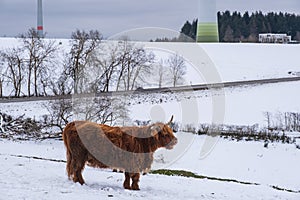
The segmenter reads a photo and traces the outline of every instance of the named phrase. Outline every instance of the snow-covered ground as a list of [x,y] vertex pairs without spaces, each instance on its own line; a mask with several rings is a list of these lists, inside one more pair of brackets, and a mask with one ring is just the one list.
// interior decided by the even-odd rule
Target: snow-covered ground
[[[187,62],[188,69],[185,78],[185,84],[194,84],[220,81],[225,82],[243,80],[252,80],[274,78],[297,76],[300,76],[300,64],[297,58],[300,51],[300,45],[265,44],[237,43],[205,43],[201,44],[185,43],[142,43],[146,48],[153,51],[159,58],[161,57],[165,58],[169,55],[176,53],[183,56]],[[214,75],[219,76],[213,78]]]
[[[203,44],[201,45],[215,64],[223,81],[244,80],[251,80],[271,78],[295,76],[296,74],[300,72],[300,64],[297,60],[298,54],[300,50],[300,45],[291,45],[269,44],[246,44],[240,43],[228,44],[222,43],[224,44]],[[290,75],[289,72],[293,72]]]
[[[264,149],[262,142],[237,142],[220,139],[210,155],[204,158],[200,158],[200,151],[206,136],[196,136],[186,133],[177,133],[178,140],[183,142],[185,137],[191,137],[190,144],[180,144],[171,151],[163,150],[156,153],[156,158],[153,168],[160,167],[171,169],[188,170],[201,175],[212,177],[230,179],[252,183],[256,183],[258,185],[250,185],[216,180],[200,179],[149,174],[141,177],[140,184],[141,191],[128,191],[121,188],[124,178],[122,173],[114,173],[109,170],[103,170],[86,167],[83,174],[87,184],[83,186],[74,183],[67,178],[65,170],[65,163],[31,158],[34,157],[58,160],[65,160],[65,149],[62,141],[52,140],[37,142],[30,141],[22,142],[0,141],[0,160],[1,164],[0,173],[0,187],[1,199],[93,199],[97,198],[104,199],[112,198],[117,199],[220,199],[290,199],[300,199],[300,193],[290,192],[300,190],[298,167],[300,162],[300,151],[293,145],[275,143]],[[274,187],[292,191],[283,191],[272,188]]]

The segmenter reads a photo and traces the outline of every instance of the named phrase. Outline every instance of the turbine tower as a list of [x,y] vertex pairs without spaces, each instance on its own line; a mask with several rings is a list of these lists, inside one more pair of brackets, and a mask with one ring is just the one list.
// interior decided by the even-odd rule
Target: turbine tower
[[199,12],[197,30],[197,34],[196,41],[199,42],[219,42],[218,24],[217,17],[216,4],[216,0],[199,0]]
[[42,0],[37,0],[37,30],[38,36],[42,38],[44,37],[43,28],[43,15],[42,4]]

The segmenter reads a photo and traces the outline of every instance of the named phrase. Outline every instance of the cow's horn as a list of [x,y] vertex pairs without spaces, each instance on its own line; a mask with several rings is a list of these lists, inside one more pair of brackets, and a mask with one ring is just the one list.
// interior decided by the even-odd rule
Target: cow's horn
[[167,124],[167,125],[171,125],[171,124],[173,120],[173,115],[172,115],[170,120]]

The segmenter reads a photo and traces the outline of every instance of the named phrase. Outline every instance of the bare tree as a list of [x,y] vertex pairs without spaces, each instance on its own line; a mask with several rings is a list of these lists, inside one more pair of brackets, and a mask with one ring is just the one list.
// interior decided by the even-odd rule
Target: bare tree
[[24,46],[23,47],[25,52],[27,52],[28,56],[26,59],[27,80],[27,88],[28,96],[31,96],[31,84],[33,73],[34,68],[36,68],[37,64],[37,54],[40,44],[39,46],[39,41],[40,39],[38,35],[36,30],[33,28],[31,28],[26,34],[22,34],[20,37],[22,41]]
[[265,117],[265,119],[267,123],[267,128],[271,128],[272,124],[271,125],[272,115],[270,112],[264,112],[263,114]]
[[119,98],[111,96],[103,95],[105,96],[97,96],[94,94],[77,94],[73,95],[72,102],[73,109],[74,119],[79,120],[85,120],[92,121],[103,124],[114,125],[121,122],[125,121],[129,118],[128,115],[128,110],[125,103],[123,102],[123,98]]
[[24,80],[24,61],[21,54],[22,54],[22,49],[18,48],[14,48],[12,49],[8,49],[0,54],[3,62],[6,67],[6,69],[4,75],[10,84],[11,83],[12,83],[14,90],[14,95],[15,97],[19,97],[21,93],[23,78]]
[[[3,74],[4,68],[4,64],[1,62],[0,65],[0,73],[1,71],[0,78],[0,97],[3,97],[3,90],[4,76],[4,72]],[[0,60],[1,61],[1,58]]]
[[265,112],[263,113],[266,119],[269,131],[270,130],[275,130],[277,129],[289,131],[300,131],[300,113],[290,112],[286,112],[284,113],[278,112],[274,114],[273,114],[269,112]]
[[84,79],[85,73],[85,68],[88,66],[90,57],[91,57],[96,49],[99,48],[100,43],[102,38],[101,34],[97,31],[92,30],[88,33],[84,31],[76,30],[76,31],[72,33],[71,39],[70,41],[71,49],[69,55],[68,62],[67,62],[65,67],[66,67],[67,74],[70,75],[74,83],[74,93],[78,93],[82,92],[83,88],[79,88],[79,86],[83,86]]
[[2,75],[0,75],[0,97],[3,97],[3,88],[4,76]]
[[58,74],[58,78],[52,78],[50,81],[50,86],[51,90],[54,95],[64,95],[71,94],[72,92],[73,87],[73,83],[70,77],[66,74],[65,69],[64,72],[63,70],[59,76]]
[[291,113],[292,122],[292,126],[294,131],[300,131],[300,113]]
[[116,91],[120,91],[119,90],[121,86],[122,80],[124,76],[126,69],[126,65],[129,55],[130,51],[132,48],[132,43],[131,45],[127,39],[123,39],[125,40],[119,42],[118,47],[119,45],[120,55],[121,53],[119,60],[120,58],[120,63],[117,74],[118,74],[117,77]]
[[81,120],[87,120],[97,122],[97,123],[113,125],[114,124],[119,120],[128,117],[128,111],[124,103],[123,104],[119,98],[109,97],[108,96],[102,97],[98,97],[90,96],[85,94],[84,96],[80,95],[74,98],[73,97],[73,102],[74,114],[75,118]]
[[120,49],[118,44],[111,43],[110,45],[105,44],[96,53],[93,60],[95,66],[97,66],[95,70],[95,74],[97,78],[94,82],[94,86],[93,87],[95,92],[108,92],[110,88],[114,85],[115,81],[116,74],[119,66],[121,62],[121,54]]
[[67,123],[68,123],[71,121],[72,113],[72,104],[71,100],[63,99],[57,99],[59,100],[50,101],[49,104],[46,104],[44,105],[47,110],[48,110],[49,114],[44,116],[44,123],[49,127],[57,127],[62,132]]
[[159,88],[163,87],[166,83],[167,85],[168,77],[170,77],[170,74],[166,67],[163,59],[162,58],[159,62],[155,63],[152,67],[153,68],[152,73],[153,78],[156,83],[155,84],[157,83]]
[[[27,88],[28,96],[31,96],[31,86],[33,81],[34,95],[37,96],[39,95],[38,87],[40,82],[44,81],[45,75],[49,70],[47,65],[50,63],[55,56],[55,53],[57,49],[57,44],[56,46],[55,41],[47,40],[42,39],[37,32],[37,30],[31,27],[27,33],[20,36],[22,43],[23,41],[24,62],[26,67],[27,75]],[[45,87],[43,90],[45,91]]]
[[142,47],[137,46],[133,43],[128,41],[129,40],[125,40],[121,42],[118,43],[121,45],[121,49],[122,53],[121,60],[119,67],[117,82],[117,92],[120,88],[122,84],[124,90],[133,90],[136,86],[138,79],[143,80],[143,79],[146,74],[150,74],[151,70],[151,66],[154,60],[154,54],[152,53],[147,53],[145,49]]
[[154,54],[150,53],[148,53],[142,48],[137,48],[133,53],[133,55],[127,68],[127,83],[125,82],[127,84],[127,88],[128,90],[132,90],[136,88],[139,80],[143,82],[144,82],[145,77],[147,77],[151,72],[151,66],[153,62],[154,58]]
[[282,113],[278,111],[278,112],[274,114],[275,119],[274,119],[276,122],[274,125],[276,128],[281,130],[284,129],[283,116],[283,114]]
[[160,64],[159,67],[158,72],[158,76],[159,88],[161,88],[163,83],[164,77],[164,72],[163,68],[164,68],[162,64]]
[[34,68],[34,81],[35,95],[38,95],[38,86],[40,85],[41,92],[45,95],[47,95],[47,89],[50,88],[51,84],[51,79],[54,78],[50,75],[54,74],[53,69],[57,66],[55,66],[57,61],[56,58],[57,54],[56,53],[58,49],[58,46],[54,40],[53,41],[49,40],[47,42],[44,40],[42,41],[41,52],[39,57],[39,61],[37,67],[38,68]]
[[177,54],[170,56],[168,60],[167,61],[169,69],[170,72],[172,77],[171,78],[172,83],[173,87],[174,87],[179,84],[183,81],[183,77],[186,73],[186,66],[185,61],[183,57]]
[[154,55],[146,52],[144,48],[136,45],[134,43],[127,40],[123,40],[123,41],[104,43],[90,55],[88,61],[87,65],[91,74],[90,78],[89,76],[90,83],[89,89],[91,87],[93,92],[107,92],[111,89],[112,90],[132,90],[137,87],[138,81],[142,80],[146,74],[150,74],[150,67],[153,61]]

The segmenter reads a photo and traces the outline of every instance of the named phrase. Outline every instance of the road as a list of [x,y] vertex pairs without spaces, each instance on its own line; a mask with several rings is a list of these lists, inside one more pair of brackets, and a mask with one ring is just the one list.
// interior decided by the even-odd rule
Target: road
[[[218,89],[230,87],[235,87],[255,85],[270,84],[283,82],[287,82],[300,81],[300,77],[288,77],[284,78],[263,79],[255,80],[237,81],[220,83],[206,84],[202,84],[186,86],[172,87],[158,88],[140,89],[133,91],[122,91],[112,92],[98,93],[94,96],[116,96],[132,94],[141,94],[158,93],[173,92],[177,92],[196,91],[201,90]],[[74,95],[62,95],[60,96],[49,96],[33,97],[7,98],[1,98],[0,103],[10,103],[18,102],[41,101],[45,101],[61,99],[71,99]],[[79,95],[84,97],[84,94]],[[88,93],[87,96],[91,96]]]

